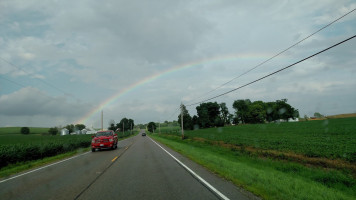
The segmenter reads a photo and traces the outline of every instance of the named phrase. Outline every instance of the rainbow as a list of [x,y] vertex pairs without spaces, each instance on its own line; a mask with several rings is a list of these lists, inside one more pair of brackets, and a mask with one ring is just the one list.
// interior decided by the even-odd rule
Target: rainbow
[[100,103],[101,104],[89,112],[79,120],[75,124],[84,124],[97,113],[98,113],[106,107],[116,101],[121,97],[130,92],[140,87],[141,86],[154,81],[159,78],[165,75],[171,74],[178,71],[205,64],[230,61],[230,60],[247,59],[263,59],[270,58],[270,55],[254,54],[228,54],[230,55],[217,56],[203,59],[183,64],[172,67],[159,73],[154,74],[143,79],[129,86],[110,97],[104,101]]

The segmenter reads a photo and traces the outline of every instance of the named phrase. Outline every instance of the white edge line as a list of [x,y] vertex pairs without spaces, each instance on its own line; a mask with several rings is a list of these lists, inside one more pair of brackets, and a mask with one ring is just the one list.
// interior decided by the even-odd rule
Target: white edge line
[[17,175],[13,177],[0,181],[0,183],[3,183],[16,178],[32,173],[43,169],[57,164],[73,159],[86,154],[91,152],[92,151],[88,151],[88,152],[68,158],[64,160],[62,160],[58,162],[47,165],[36,169],[19,175]]
[[206,186],[217,195],[222,199],[225,200],[229,200],[229,198],[228,198],[219,191],[206,181],[197,174],[192,170],[175,157],[160,145],[152,139],[149,137],[151,140],[152,141],[162,149],[174,159],[179,164],[183,167],[190,173]]

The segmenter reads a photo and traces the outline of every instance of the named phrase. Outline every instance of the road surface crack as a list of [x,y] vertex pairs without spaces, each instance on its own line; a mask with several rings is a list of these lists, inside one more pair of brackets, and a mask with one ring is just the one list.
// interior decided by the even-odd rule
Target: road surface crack
[[97,171],[98,176],[92,181],[91,181],[89,185],[82,190],[74,199],[75,200],[77,199],[86,191],[103,175],[115,162],[115,161],[123,155],[131,146],[134,142],[130,142],[132,143],[128,145],[121,154],[118,155],[115,160],[112,161],[103,171],[99,173]]

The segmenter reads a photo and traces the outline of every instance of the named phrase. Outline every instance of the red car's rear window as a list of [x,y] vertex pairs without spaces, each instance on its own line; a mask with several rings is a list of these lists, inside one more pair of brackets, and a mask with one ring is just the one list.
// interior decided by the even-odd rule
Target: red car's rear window
[[97,131],[96,136],[111,136],[114,134],[110,131],[106,131],[108,132],[98,132]]

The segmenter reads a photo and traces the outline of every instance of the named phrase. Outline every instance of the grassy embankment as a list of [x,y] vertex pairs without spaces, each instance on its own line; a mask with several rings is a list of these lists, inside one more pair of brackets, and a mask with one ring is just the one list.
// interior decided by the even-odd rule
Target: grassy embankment
[[266,199],[355,199],[356,193],[355,157],[356,153],[356,118],[346,118],[344,119],[330,119],[326,121],[313,121],[294,123],[266,124],[256,125],[243,125],[232,127],[205,129],[184,132],[188,139],[182,141],[179,136],[170,134],[152,135],[155,139],[167,145],[236,184]]
[[[46,134],[49,128],[30,128],[31,135],[24,135],[20,134],[20,128],[10,127],[12,128],[0,128],[0,178],[28,169],[44,165],[48,163],[69,157],[82,152],[88,151],[91,143],[91,135],[81,135],[53,136]],[[125,138],[131,136],[130,132],[124,133],[126,134],[118,133],[118,138]],[[133,135],[139,133],[136,130]]]

